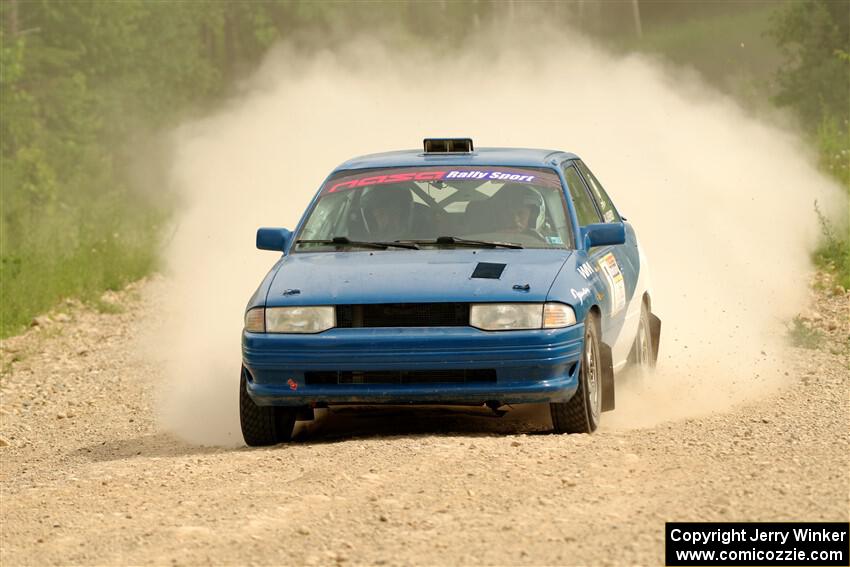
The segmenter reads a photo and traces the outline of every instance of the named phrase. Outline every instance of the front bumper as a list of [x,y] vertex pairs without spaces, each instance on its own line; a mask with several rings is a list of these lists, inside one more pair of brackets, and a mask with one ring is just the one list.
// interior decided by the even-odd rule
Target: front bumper
[[[576,392],[578,381],[578,364],[583,346],[584,325],[579,324],[565,329],[497,332],[488,332],[469,327],[411,328],[378,328],[334,329],[314,335],[242,333],[243,364],[248,370],[247,392],[258,405],[299,406],[325,404],[481,404],[492,401],[508,404],[567,401]],[[348,372],[457,371],[482,369],[495,370],[495,381],[487,382],[408,383],[390,384],[361,383],[329,384],[308,383],[306,373],[334,371]]]

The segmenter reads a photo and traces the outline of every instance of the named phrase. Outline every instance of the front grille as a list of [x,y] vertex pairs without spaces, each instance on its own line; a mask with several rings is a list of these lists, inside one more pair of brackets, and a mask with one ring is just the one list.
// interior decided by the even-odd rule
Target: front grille
[[337,328],[398,327],[422,327],[469,326],[469,303],[396,303],[387,304],[340,305],[336,306]]
[[308,385],[339,385],[362,384],[427,384],[450,383],[493,383],[497,382],[495,369],[450,369],[448,370],[389,371],[310,371],[305,373],[305,380]]

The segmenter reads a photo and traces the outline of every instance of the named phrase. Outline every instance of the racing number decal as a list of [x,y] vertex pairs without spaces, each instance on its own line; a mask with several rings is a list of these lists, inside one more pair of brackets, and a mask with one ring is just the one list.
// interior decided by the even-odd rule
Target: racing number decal
[[599,259],[597,263],[601,271],[604,276],[611,294],[612,303],[611,306],[611,315],[614,315],[624,308],[626,303],[626,293],[624,279],[622,273],[614,255],[609,252]]

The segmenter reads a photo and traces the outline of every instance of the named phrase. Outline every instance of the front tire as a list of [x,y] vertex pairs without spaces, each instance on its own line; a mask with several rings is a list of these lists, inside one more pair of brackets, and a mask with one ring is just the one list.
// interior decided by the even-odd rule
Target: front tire
[[584,346],[580,363],[578,388],[572,398],[566,402],[556,402],[550,403],[550,411],[554,429],[556,433],[591,433],[597,429],[600,420],[602,391],[602,370],[599,334],[596,317],[591,312],[585,321]]
[[291,408],[268,406],[258,406],[251,398],[247,391],[247,370],[243,367],[241,372],[239,401],[241,430],[245,443],[249,446],[267,446],[289,441],[291,438],[296,418],[296,410]]

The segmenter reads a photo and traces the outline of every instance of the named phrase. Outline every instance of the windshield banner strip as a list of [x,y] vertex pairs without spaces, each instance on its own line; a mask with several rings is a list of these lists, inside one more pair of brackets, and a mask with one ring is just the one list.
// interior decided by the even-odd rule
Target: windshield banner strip
[[344,172],[343,176],[329,180],[325,185],[323,193],[332,193],[369,186],[413,182],[425,182],[478,181],[482,182],[491,181],[504,183],[508,182],[550,187],[560,187],[559,177],[552,171],[528,168],[496,167],[458,167],[450,168],[442,167],[440,168],[395,168],[383,170],[371,170],[352,175],[348,172]]

